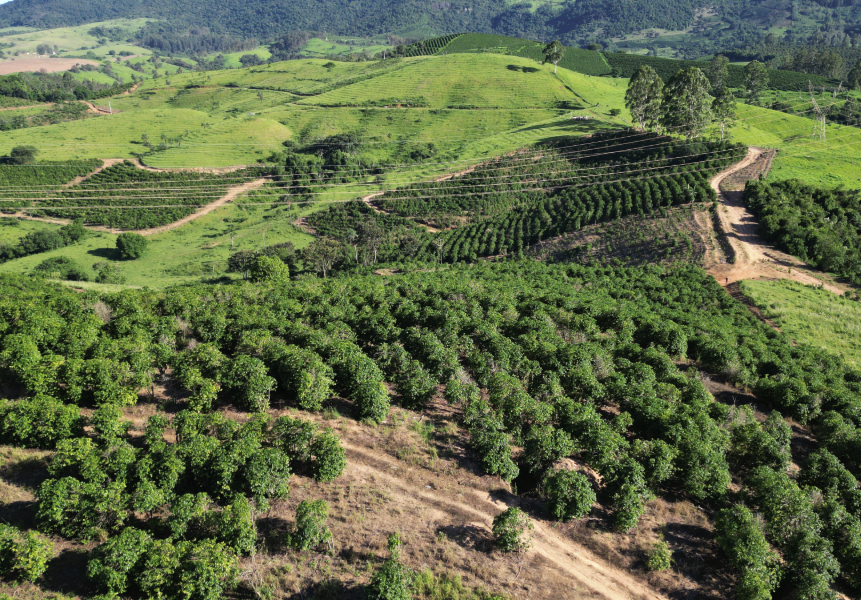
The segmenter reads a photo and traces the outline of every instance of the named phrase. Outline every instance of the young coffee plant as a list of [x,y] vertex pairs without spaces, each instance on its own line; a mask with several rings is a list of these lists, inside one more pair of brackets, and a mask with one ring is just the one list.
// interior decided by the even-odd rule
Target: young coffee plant
[[531,536],[530,532],[534,527],[528,516],[519,508],[511,507],[495,517],[492,526],[492,530],[497,546],[504,552],[525,552],[531,547]]

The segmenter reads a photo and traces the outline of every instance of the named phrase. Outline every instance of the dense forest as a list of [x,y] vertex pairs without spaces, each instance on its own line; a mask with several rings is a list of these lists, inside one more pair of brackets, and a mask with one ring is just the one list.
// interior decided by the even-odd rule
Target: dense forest
[[506,5],[486,0],[467,2],[460,0],[429,5],[418,1],[362,0],[345,5],[339,1],[312,2],[308,0],[293,2],[275,2],[226,0],[202,3],[185,0],[156,0],[145,3],[105,3],[64,0],[17,0],[0,6],[0,24],[58,27],[125,17],[149,17],[167,19],[173,24],[189,27],[206,27],[216,34],[223,33],[264,39],[298,30],[321,31],[350,35],[371,35],[411,29],[420,23],[450,33],[466,31],[492,33],[545,40],[554,36],[573,42],[579,35],[601,29],[605,35],[615,35],[647,28],[682,29],[691,24],[696,9],[713,6],[736,21],[749,2],[745,0],[722,0],[717,3],[698,0],[675,0],[658,4],[644,0],[586,0],[558,5],[542,4],[534,10],[526,3]]
[[[625,533],[637,524],[650,497],[687,497],[715,517],[715,536],[738,575],[738,592],[747,598],[766,598],[792,590],[801,598],[832,598],[835,583],[858,591],[861,559],[861,492],[858,488],[861,391],[859,375],[823,352],[795,344],[757,319],[697,268],[593,268],[516,260],[492,264],[447,267],[416,265],[416,273],[387,278],[371,275],[289,282],[282,274],[224,287],[179,287],[168,291],[128,290],[112,294],[80,293],[16,276],[0,277],[0,367],[3,377],[0,436],[5,444],[50,450],[49,474],[23,512],[40,532],[62,539],[99,542],[87,549],[86,581],[76,583],[80,591],[136,596],[218,598],[237,583],[240,556],[268,556],[275,533],[265,511],[288,493],[292,472],[325,482],[335,480],[345,467],[344,451],[336,435],[303,419],[335,401],[354,418],[376,423],[386,419],[391,402],[419,412],[436,394],[455,406],[483,471],[517,483],[521,494],[546,494],[547,518],[570,519],[585,513],[552,466],[562,457],[577,457],[600,474],[600,483],[585,483],[611,512],[605,526]],[[27,521],[15,521],[3,531],[15,560],[3,564],[8,575],[36,581],[51,565],[51,538],[17,532]],[[702,383],[708,376],[753,389],[771,413],[761,424],[748,408],[717,403]],[[142,437],[131,438],[122,407],[150,402],[150,389],[155,384],[173,389],[172,412],[150,416]],[[789,478],[791,430],[785,416],[812,426],[817,436],[797,478]],[[326,543],[325,513],[304,531],[306,504],[296,515],[297,535],[281,543],[305,550]],[[301,409],[297,416],[270,417],[274,402]],[[252,415],[236,422],[224,408]],[[368,598],[388,598],[374,593],[375,574],[367,588]]]

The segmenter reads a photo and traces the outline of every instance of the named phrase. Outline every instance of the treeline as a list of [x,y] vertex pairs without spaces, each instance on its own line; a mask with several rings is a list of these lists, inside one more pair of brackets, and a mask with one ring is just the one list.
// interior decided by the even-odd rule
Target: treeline
[[[642,66],[650,66],[666,82],[680,70],[690,67],[706,68],[708,64],[698,61],[686,61],[631,54],[613,53],[603,53],[612,68],[614,75],[629,78]],[[768,69],[769,87],[776,90],[789,91],[807,91],[810,81],[816,86],[836,85],[837,82],[823,76],[775,69]],[[728,64],[725,86],[732,88],[744,88],[746,77],[744,67]]]
[[79,100],[90,100],[115,95],[124,91],[130,87],[132,83],[111,85],[85,80],[77,80],[69,73],[56,74],[40,73],[20,73],[9,75],[0,75],[0,96],[12,97],[39,102],[61,102]]
[[[236,555],[270,552],[258,542],[256,515],[285,494],[289,466],[325,481],[338,468],[314,471],[343,455],[335,437],[288,416],[273,421],[266,413],[274,402],[313,411],[340,395],[355,417],[376,422],[386,418],[390,401],[420,411],[444,388],[444,398],[457,406],[472,449],[486,474],[517,481],[519,491],[541,497],[540,482],[556,477],[553,465],[566,456],[581,460],[601,476],[591,484],[610,516],[606,525],[624,533],[636,525],[654,496],[684,498],[716,514],[715,535],[739,575],[740,596],[768,599],[792,591],[800,599],[833,598],[836,584],[858,592],[861,557],[861,495],[857,454],[861,408],[860,375],[821,350],[798,345],[759,321],[700,268],[600,268],[518,261],[430,268],[425,264],[397,277],[359,276],[312,281],[273,279],[222,287],[182,287],[165,291],[129,290],[114,294],[82,294],[8,275],[0,277],[0,370],[18,400],[1,405],[0,435],[5,443],[53,450],[50,477],[42,484],[34,507],[38,530],[76,540],[107,539],[89,553],[89,576],[107,592],[134,593],[147,571],[141,548],[168,565],[154,581],[167,587],[196,581],[183,552],[163,554],[185,543],[216,545],[225,566],[213,584],[223,596]],[[155,381],[175,391],[179,412],[171,419],[159,414],[149,420],[141,444],[130,444],[120,408],[146,399]],[[761,423],[750,408],[716,402],[704,385],[706,375],[752,389],[769,416]],[[796,477],[789,477],[792,431],[785,416],[811,426],[818,437]],[[241,425],[212,410],[224,402],[254,414]],[[78,407],[94,408],[85,422]]]
[[861,283],[861,195],[857,190],[825,189],[807,185],[797,179],[772,183],[749,181],[745,190],[745,200],[758,219],[760,234],[783,250],[821,269],[847,278],[856,283]]
[[[521,4],[502,6],[490,0],[462,1],[428,4],[414,0],[396,3],[392,0],[363,0],[346,6],[333,0],[318,2],[303,0],[286,4],[275,4],[260,0],[246,1],[230,0],[202,3],[185,0],[154,0],[145,7],[129,4],[102,6],[89,2],[53,1],[47,11],[46,0],[32,0],[25,6],[10,5],[0,8],[0,25],[22,24],[48,28],[128,17],[164,18],[179,27],[208,27],[215,31],[257,39],[269,39],[294,31],[326,31],[344,35],[369,36],[395,31],[410,31],[419,23],[442,32],[459,32],[468,31],[524,37],[537,40],[559,39],[573,45],[600,30],[608,37],[649,28],[680,30],[690,25],[697,10],[705,5],[699,0],[674,0],[659,7],[645,0],[633,0],[622,7],[612,0],[590,0],[553,6],[546,3],[534,8]],[[738,0],[720,0],[715,8],[732,18],[740,14],[746,5]]]
[[15,244],[0,244],[0,263],[18,258],[61,248],[75,243],[87,235],[82,222],[78,220],[57,230],[43,230],[30,232],[25,235]]
[[733,60],[743,61],[758,60],[765,63],[771,68],[791,70],[845,81],[850,71],[861,59],[861,35],[856,35],[851,41],[847,36],[845,44],[833,45],[811,45],[782,42],[764,43],[732,50],[724,53]]

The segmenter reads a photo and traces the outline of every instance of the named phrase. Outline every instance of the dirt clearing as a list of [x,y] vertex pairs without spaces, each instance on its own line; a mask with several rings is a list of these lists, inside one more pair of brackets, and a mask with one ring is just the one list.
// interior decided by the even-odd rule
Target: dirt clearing
[[77,65],[93,65],[98,66],[100,63],[91,60],[74,58],[50,58],[47,56],[34,56],[19,57],[4,61],[0,61],[0,75],[5,75],[22,72],[39,72],[43,70],[50,73],[66,71]]

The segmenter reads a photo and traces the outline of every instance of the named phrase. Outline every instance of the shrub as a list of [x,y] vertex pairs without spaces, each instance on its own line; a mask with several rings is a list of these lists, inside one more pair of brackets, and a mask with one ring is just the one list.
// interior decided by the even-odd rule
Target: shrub
[[121,259],[126,260],[134,260],[142,257],[146,253],[148,246],[148,240],[143,236],[139,234],[131,232],[128,232],[119,234],[116,240],[116,247],[119,252]]
[[274,371],[282,390],[295,396],[297,403],[302,410],[313,411],[321,410],[324,402],[332,395],[333,375],[331,368],[323,362],[322,358],[313,351],[290,345],[280,349],[277,358],[273,361],[275,364]]
[[332,538],[332,532],[324,525],[328,517],[329,506],[327,502],[323,500],[312,501],[304,500],[298,506],[296,510],[296,518],[293,532],[288,536],[288,544],[296,550],[307,551],[329,542]]
[[38,149],[32,146],[17,146],[12,148],[6,160],[9,164],[18,165],[26,165],[34,162],[35,158],[39,151]]
[[260,359],[245,355],[238,355],[230,362],[225,379],[225,383],[230,391],[236,395],[236,401],[238,405],[250,411],[261,412],[268,410],[270,393],[276,386],[276,380],[268,375],[268,370],[265,365]]
[[147,551],[151,538],[147,533],[134,528],[129,527],[124,529],[120,534],[111,538],[93,551],[87,566],[87,575],[102,589],[115,594],[124,594],[129,587],[129,579],[137,576],[138,572],[137,565]]
[[533,529],[533,525],[527,515],[520,508],[511,507],[495,517],[492,524],[492,532],[499,548],[504,552],[522,552],[528,550],[531,545],[531,536],[526,533]]
[[672,554],[667,544],[663,541],[656,541],[647,553],[646,562],[647,568],[651,571],[660,571],[669,569],[672,565]]
[[256,283],[263,282],[276,282],[289,280],[290,275],[289,268],[278,257],[261,255],[256,258],[251,269],[251,280]]
[[549,476],[545,488],[548,498],[551,512],[556,520],[567,521],[585,516],[591,511],[592,506],[596,501],[596,495],[587,477],[583,474],[575,471],[561,470]]
[[33,276],[70,281],[89,281],[89,277],[86,271],[77,262],[70,258],[62,256],[47,259],[38,264],[33,270]]
[[0,439],[3,443],[34,448],[54,448],[59,441],[79,436],[83,433],[84,419],[80,416],[78,407],[66,405],[48,396],[36,396],[35,398],[0,404]]
[[276,448],[264,448],[252,456],[245,466],[244,473],[249,488],[254,497],[258,510],[267,510],[269,506],[269,499],[278,499],[285,498],[289,494],[290,462],[287,454]]
[[769,600],[780,579],[779,559],[768,543],[753,513],[746,507],[737,505],[718,511],[715,520],[716,539],[735,568],[739,570],[741,575],[736,588],[736,595],[739,600]]
[[126,498],[123,493],[125,486],[124,482],[108,482],[98,483],[82,482],[72,477],[66,477],[59,479],[47,479],[40,487],[38,494],[38,508],[36,517],[41,527],[48,531],[70,538],[78,537],[85,541],[104,535],[107,531],[121,527],[127,515],[126,506]]
[[331,429],[326,429],[315,436],[311,442],[310,451],[312,459],[311,468],[314,479],[321,482],[329,482],[340,476],[346,466],[346,453],[342,446],[338,437]]
[[255,551],[257,534],[252,507],[248,499],[240,496],[223,509],[217,520],[218,539],[239,554],[252,555]]
[[53,543],[34,532],[30,531],[24,534],[17,529],[7,525],[0,525],[0,575],[6,576],[11,575],[15,578],[32,582],[36,581],[46,570],[48,561],[53,555]]
[[401,541],[398,534],[392,534],[388,540],[388,547],[391,555],[374,574],[366,589],[366,599],[371,600],[412,600],[412,590],[414,575],[411,570],[400,562],[400,549]]
[[95,281],[99,283],[114,284],[123,284],[126,282],[126,278],[121,272],[118,266],[112,263],[106,262],[98,262],[93,265],[93,270],[97,273]]

